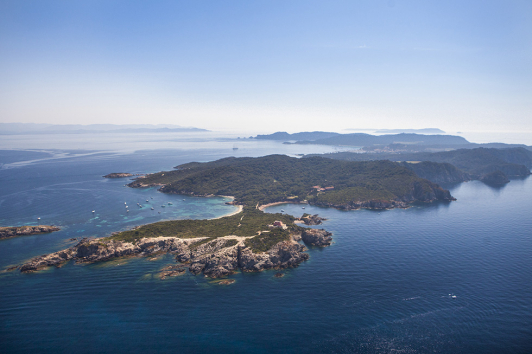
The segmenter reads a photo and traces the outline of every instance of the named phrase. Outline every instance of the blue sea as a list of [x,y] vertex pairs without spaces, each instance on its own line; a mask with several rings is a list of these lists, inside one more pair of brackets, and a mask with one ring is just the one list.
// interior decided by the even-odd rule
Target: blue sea
[[275,206],[266,210],[300,216],[303,212],[319,214],[329,219],[321,226],[333,233],[334,242],[330,247],[309,249],[310,259],[294,269],[286,270],[284,278],[274,278],[276,271],[231,275],[235,283],[224,287],[205,277],[189,275],[161,280],[156,275],[161,268],[175,261],[170,255],[158,259],[132,258],[88,265],[71,264],[31,274],[4,271],[8,266],[76,244],[71,238],[102,237],[116,231],[161,220],[218,217],[235,211],[223,198],[200,198],[163,194],[154,189],[132,189],[124,186],[129,179],[105,179],[101,176],[111,172],[151,173],[192,161],[209,161],[228,156],[260,156],[275,153],[291,155],[334,151],[333,147],[284,145],[277,142],[252,140],[212,134],[147,134],[135,136],[13,136],[0,138],[0,226],[52,224],[61,226],[62,230],[51,234],[21,237],[0,241],[0,353],[442,353],[532,353],[532,178],[513,180],[502,188],[492,188],[476,180],[448,187],[457,202],[416,205],[406,210],[370,211],[347,211],[296,205]]

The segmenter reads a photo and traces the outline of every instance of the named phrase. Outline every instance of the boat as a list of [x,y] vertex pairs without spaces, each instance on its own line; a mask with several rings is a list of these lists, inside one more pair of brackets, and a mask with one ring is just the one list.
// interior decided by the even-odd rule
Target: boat
[[127,202],[126,202],[123,204],[127,205]]
[[93,210],[92,213],[95,213],[95,210]]
[[151,206],[151,210],[154,210],[153,206],[152,208]]
[[302,209],[305,209],[305,207],[302,207]]
[[42,218],[38,217],[37,220],[40,220]]
[[149,200],[146,200],[146,202],[149,202]]
[[281,212],[285,212],[284,209],[281,209]]
[[164,208],[165,206],[166,205],[162,205],[160,206]]
[[168,202],[168,205],[174,205],[170,202]]

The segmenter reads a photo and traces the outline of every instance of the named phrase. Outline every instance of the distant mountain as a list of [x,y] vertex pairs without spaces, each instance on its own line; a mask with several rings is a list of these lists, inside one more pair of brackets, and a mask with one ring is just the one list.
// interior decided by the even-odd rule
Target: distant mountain
[[163,124],[159,125],[141,124],[113,125],[115,124],[94,124],[86,125],[74,124],[64,125],[46,124],[24,123],[0,123],[0,134],[24,134],[41,133],[64,134],[104,133],[130,133],[153,132],[205,132],[209,130],[191,127],[182,127],[177,125]]
[[290,134],[286,132],[277,132],[272,134],[264,135],[257,135],[254,139],[275,140],[288,141],[292,141],[307,140],[312,141],[320,139],[329,138],[340,135],[342,134],[331,132],[313,131],[315,132],[302,132],[298,133]]

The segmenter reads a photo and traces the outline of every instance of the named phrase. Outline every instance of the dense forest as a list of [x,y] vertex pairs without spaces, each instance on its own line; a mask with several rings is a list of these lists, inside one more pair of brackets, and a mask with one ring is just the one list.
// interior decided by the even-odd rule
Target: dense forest
[[[434,164],[411,164],[408,168],[412,169],[421,177],[440,182],[439,177],[444,178],[446,174],[455,176],[458,180],[481,179],[486,175],[499,171],[510,177],[521,177],[529,175],[532,167],[532,151],[520,147],[504,149],[487,148],[461,149],[430,153],[425,152],[411,153],[360,153],[342,152],[330,154],[318,155],[333,159],[352,161],[387,160],[394,161],[430,161]],[[435,164],[433,163],[448,164],[453,166]],[[317,155],[310,155],[306,158],[311,158]]]
[[319,157],[299,159],[281,155],[272,155],[258,158],[228,158],[206,163],[190,163],[178,166],[176,170],[150,174],[131,183],[130,187],[140,187],[148,185],[162,185],[161,192],[200,195],[225,195],[234,196],[236,203],[253,206],[282,201],[307,201],[312,204],[352,208],[362,207],[375,208],[402,206],[386,203],[394,201],[408,203],[416,201],[451,200],[450,194],[435,184],[419,177],[409,169],[391,161],[371,161],[359,162],[341,161]]

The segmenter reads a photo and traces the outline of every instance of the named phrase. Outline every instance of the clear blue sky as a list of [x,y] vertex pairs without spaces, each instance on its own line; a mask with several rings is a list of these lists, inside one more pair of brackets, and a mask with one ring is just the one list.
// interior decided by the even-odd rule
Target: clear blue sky
[[147,1],[56,1],[0,0],[0,122],[73,123],[168,123],[214,129],[255,130],[273,131],[334,130],[353,128],[414,128],[437,127],[450,132],[478,130],[532,131],[532,0],[432,1],[373,0],[369,1],[233,1],[229,0]]

